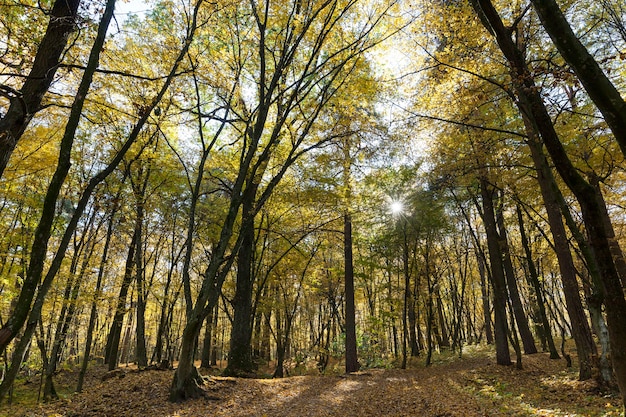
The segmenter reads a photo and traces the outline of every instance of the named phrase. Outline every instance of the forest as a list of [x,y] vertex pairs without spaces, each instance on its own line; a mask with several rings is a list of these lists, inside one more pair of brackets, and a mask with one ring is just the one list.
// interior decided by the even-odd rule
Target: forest
[[[620,415],[626,401],[626,233],[626,161],[626,1],[620,0],[244,0],[1,0],[0,5],[0,415],[17,413],[24,404],[46,415],[118,415],[105,412],[50,409],[89,390],[119,401],[125,388],[137,392],[154,383],[147,395],[163,403],[164,415],[199,415],[173,407],[202,404],[217,415]],[[567,372],[569,382],[536,394],[538,398],[593,386],[569,402],[596,404],[594,411],[520,411],[489,408],[506,397],[491,398],[488,406],[472,403],[486,380],[518,390],[514,398],[534,398],[539,372]],[[360,406],[330,411],[260,411],[243,407],[245,392],[295,396],[287,387],[318,395],[331,390],[341,386]],[[417,381],[425,384],[410,404],[361,406],[373,397],[401,395]],[[435,389],[444,400],[466,402],[467,409],[440,409],[426,393]],[[230,410],[215,394],[240,397]],[[381,391],[356,391],[377,384]],[[313,403],[299,399],[300,410]]]

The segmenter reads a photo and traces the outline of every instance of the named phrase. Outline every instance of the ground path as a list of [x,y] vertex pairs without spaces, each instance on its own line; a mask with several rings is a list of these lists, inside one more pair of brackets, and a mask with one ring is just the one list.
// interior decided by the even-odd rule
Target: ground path
[[302,416],[310,417],[333,416],[412,416],[435,417],[461,416],[465,417],[484,416],[618,416],[620,401],[614,393],[599,393],[593,382],[580,382],[576,380],[576,371],[565,369],[564,360],[550,360],[547,354],[524,356],[524,370],[495,365],[491,356],[480,355],[441,362],[427,368],[420,366],[410,370],[376,369],[343,376],[299,376],[282,379],[240,379],[216,377],[207,382],[208,398],[174,404],[167,402],[167,393],[173,374],[169,371],[128,372],[92,386],[82,394],[73,395],[55,403],[26,408],[16,407],[0,409],[0,415],[19,416],[83,416],[87,417],[146,416],[155,417],[178,416],[268,416]]

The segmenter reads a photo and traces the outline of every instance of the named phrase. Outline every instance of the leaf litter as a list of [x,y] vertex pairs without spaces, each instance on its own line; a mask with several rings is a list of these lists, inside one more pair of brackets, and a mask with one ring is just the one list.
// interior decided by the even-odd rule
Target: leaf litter
[[518,416],[608,417],[621,415],[621,400],[616,392],[601,392],[593,381],[578,381],[576,368],[567,369],[563,360],[551,360],[546,353],[523,356],[524,369],[519,370],[512,366],[498,366],[490,356],[484,353],[443,360],[428,367],[417,365],[411,369],[372,369],[347,375],[313,376],[297,376],[280,379],[250,379],[215,377],[208,378],[206,384],[207,398],[177,403],[167,402],[168,392],[173,376],[171,371],[125,371],[103,381],[104,369],[82,393],[70,395],[59,401],[27,407],[18,405],[0,407],[0,416],[49,417],[107,417],[130,416],[171,417],[196,416],[268,417],[397,416],[450,417]]

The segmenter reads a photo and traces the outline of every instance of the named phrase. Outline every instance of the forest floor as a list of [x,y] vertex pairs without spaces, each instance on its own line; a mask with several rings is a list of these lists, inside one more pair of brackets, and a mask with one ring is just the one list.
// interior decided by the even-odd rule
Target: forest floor
[[468,350],[461,359],[451,354],[436,356],[432,366],[425,368],[420,360],[408,369],[370,369],[350,375],[296,376],[280,379],[248,379],[211,377],[206,384],[207,398],[178,403],[167,402],[169,386],[172,380],[172,371],[138,371],[124,367],[112,378],[102,381],[106,369],[94,367],[84,391],[79,394],[69,394],[69,388],[75,383],[75,373],[63,371],[55,379],[59,392],[65,384],[68,392],[61,400],[42,404],[19,397],[21,391],[37,392],[38,381],[16,387],[14,405],[0,407],[0,416],[48,417],[145,416],[155,417],[178,416],[386,416],[460,417],[491,416],[622,416],[618,394],[600,392],[593,381],[579,382],[575,368],[566,369],[564,360],[550,360],[547,353],[523,356],[523,370],[496,365],[493,352],[485,348]]

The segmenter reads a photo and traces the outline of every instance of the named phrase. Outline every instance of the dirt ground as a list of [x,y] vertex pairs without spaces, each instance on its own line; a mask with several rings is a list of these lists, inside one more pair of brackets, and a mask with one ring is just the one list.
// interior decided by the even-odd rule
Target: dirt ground
[[0,416],[48,417],[145,416],[155,417],[178,416],[344,416],[422,416],[426,417],[523,416],[619,416],[621,411],[620,399],[615,392],[600,392],[593,381],[578,382],[576,369],[566,369],[564,360],[551,360],[543,353],[523,357],[523,370],[496,365],[492,354],[482,352],[459,359],[449,356],[428,367],[418,363],[411,369],[374,369],[348,375],[318,376],[297,376],[280,379],[244,379],[213,377],[206,384],[207,398],[176,404],[167,402],[168,391],[172,378],[172,371],[136,371],[124,369],[111,379],[100,381],[104,371],[94,369],[91,383],[83,393],[70,395],[56,402],[31,406],[17,405],[0,407]]

